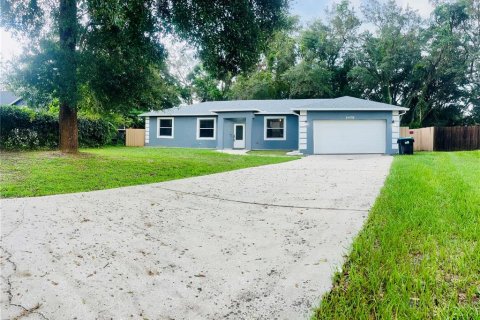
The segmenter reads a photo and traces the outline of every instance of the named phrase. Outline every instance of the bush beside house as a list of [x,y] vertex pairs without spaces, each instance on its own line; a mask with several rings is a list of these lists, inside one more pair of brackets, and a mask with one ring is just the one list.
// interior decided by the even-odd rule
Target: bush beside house
[[[7,106],[0,106],[0,149],[5,150],[23,150],[46,149],[54,149],[58,147],[59,133],[58,116],[45,112],[37,112],[25,107]],[[79,117],[78,121],[79,137],[79,142],[81,147],[99,147],[110,143],[117,133],[116,127],[112,124],[102,119],[91,119],[84,117]]]

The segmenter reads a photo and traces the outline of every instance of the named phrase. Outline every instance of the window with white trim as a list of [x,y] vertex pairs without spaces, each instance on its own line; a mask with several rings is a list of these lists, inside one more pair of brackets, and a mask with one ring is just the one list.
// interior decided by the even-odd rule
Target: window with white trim
[[216,137],[216,118],[197,118],[197,139],[202,140],[214,140]]
[[157,118],[157,137],[160,138],[173,138],[174,134],[174,118],[164,118],[161,117]]
[[264,139],[267,140],[285,140],[286,138],[286,118],[284,117],[265,117],[265,121],[264,126],[265,130],[264,133]]

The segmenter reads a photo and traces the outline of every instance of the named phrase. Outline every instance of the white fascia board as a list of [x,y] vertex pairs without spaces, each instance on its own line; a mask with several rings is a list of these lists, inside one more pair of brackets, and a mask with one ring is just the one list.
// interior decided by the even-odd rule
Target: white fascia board
[[209,110],[210,112],[215,113],[232,112],[253,112],[257,113],[262,111],[258,109],[219,109],[217,110]]
[[9,105],[13,105],[12,106],[16,104],[18,102],[22,100],[23,98],[20,97],[20,98],[15,99],[15,100],[9,103]]
[[293,112],[268,112],[260,111],[262,112],[258,112],[257,114],[262,115],[294,115],[298,116],[299,115]]
[[400,107],[393,107],[388,109],[382,108],[330,108],[327,107],[323,108],[299,108],[301,109],[295,108],[290,109],[293,111],[348,111],[352,112],[357,111],[390,111],[399,110],[404,111],[409,110],[408,108]]
[[218,115],[213,113],[193,114],[186,114],[160,113],[143,113],[145,114],[140,114],[139,117],[190,117],[207,116],[209,117],[216,116]]

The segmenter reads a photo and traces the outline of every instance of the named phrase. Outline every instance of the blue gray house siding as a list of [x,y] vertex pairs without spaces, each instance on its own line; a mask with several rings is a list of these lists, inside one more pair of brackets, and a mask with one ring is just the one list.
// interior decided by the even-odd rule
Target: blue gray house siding
[[356,120],[386,120],[386,154],[394,154],[399,151],[392,149],[392,111],[363,111],[359,112],[337,111],[307,111],[307,148],[300,151],[306,154],[314,154],[314,138],[313,121],[318,120],[345,120],[353,117]]
[[[177,107],[166,110],[152,111],[142,114],[146,119],[145,126],[146,130],[145,141],[146,146],[156,146],[227,149],[233,148],[234,134],[234,125],[240,123],[245,124],[245,149],[262,150],[274,149],[293,150],[299,150],[305,154],[314,154],[314,121],[319,120],[385,120],[385,149],[381,148],[380,143],[384,135],[378,131],[374,137],[375,131],[363,132],[371,139],[375,139],[373,148],[365,144],[364,152],[385,152],[391,154],[398,153],[397,141],[401,116],[408,108],[346,96],[330,99],[253,100],[221,101],[211,101]],[[286,139],[269,140],[265,139],[265,120],[266,116],[273,117],[281,116],[286,118]],[[197,139],[197,121],[199,117],[216,118],[216,139],[206,140]],[[167,117],[174,118],[174,138],[157,137],[157,117]],[[329,136],[332,140],[330,151],[335,151],[335,144],[342,148],[341,141]],[[348,131],[349,137],[356,140],[358,134],[354,131]],[[330,127],[343,130],[349,126],[339,122],[337,127]],[[371,128],[377,130],[380,128],[376,122]],[[356,152],[361,152],[363,148],[350,148]],[[353,125],[351,130],[361,130]],[[344,141],[351,144],[357,141]],[[348,147],[343,152],[349,151]],[[340,134],[338,139],[342,139]]]
[[[252,149],[257,150],[298,150],[298,115],[257,115],[253,121],[253,125],[252,134],[253,138],[252,145]],[[265,117],[286,117],[286,140],[264,140],[265,121]]]
[[[215,116],[174,116],[174,123],[173,138],[158,138],[157,133],[158,117],[149,117],[149,122],[148,131],[149,137],[147,146],[186,147],[187,148],[207,148],[228,149],[233,148],[233,129],[235,123],[245,123],[245,147],[249,150],[294,150],[298,149],[298,117],[295,115],[256,115],[252,112],[222,112]],[[264,121],[265,116],[272,117],[286,117],[286,140],[264,140]],[[211,118],[216,118],[216,140],[197,140],[196,136],[197,132],[197,118]],[[165,118],[171,118],[166,115]]]
[[[157,133],[158,117],[149,117],[149,142],[147,146],[183,147],[188,148],[216,148],[219,131],[216,132],[217,139],[213,140],[197,140],[196,136],[197,124],[197,118],[217,118],[214,116],[197,117],[185,116],[174,117],[174,131],[173,138],[158,138]],[[169,116],[164,118],[170,118]]]

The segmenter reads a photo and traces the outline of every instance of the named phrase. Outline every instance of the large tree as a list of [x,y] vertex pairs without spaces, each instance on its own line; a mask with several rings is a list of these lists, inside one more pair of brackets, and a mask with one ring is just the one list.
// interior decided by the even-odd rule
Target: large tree
[[363,91],[361,96],[370,99],[404,106],[410,109],[402,119],[403,124],[413,127],[440,125],[459,125],[467,122],[466,111],[475,104],[475,92],[478,62],[478,30],[475,26],[474,9],[476,0],[437,1],[430,19],[421,19],[416,12],[408,9],[404,10],[393,1],[381,4],[374,0],[370,0],[364,10],[364,14],[375,27],[372,31],[363,33],[361,39],[362,45],[356,53],[355,66],[349,74],[351,86]]
[[347,78],[347,74],[351,67],[351,61],[352,51],[357,41],[358,29],[361,23],[349,1],[343,0],[332,7],[327,13],[325,21],[319,20],[314,21],[308,28],[301,33],[299,40],[300,52],[302,59],[297,65],[289,69],[284,76],[291,84],[290,96],[298,98],[326,98],[347,95],[352,95],[349,89]]
[[350,85],[358,91],[365,98],[397,105],[401,104],[419,88],[414,78],[415,67],[422,59],[421,35],[423,22],[419,15],[414,11],[400,7],[393,0],[382,4],[375,0],[370,0],[363,9],[364,15],[373,26],[370,30],[363,32],[359,38],[359,46],[355,53],[355,65],[349,73]]
[[438,3],[431,17],[430,22],[422,34],[422,50],[423,58],[416,66],[413,80],[420,85],[412,95],[403,102],[410,109],[404,119],[410,126],[454,125],[461,125],[464,121],[468,104],[473,101],[474,93],[471,89],[476,87],[474,75],[468,72],[472,63],[478,65],[478,46],[476,50],[467,35],[466,28],[470,25],[471,17],[467,9],[467,3],[471,1],[463,1]]
[[166,34],[173,34],[194,44],[206,69],[220,79],[228,78],[255,65],[268,37],[282,22],[287,6],[287,0],[224,0],[220,1],[200,0],[70,0],[48,1],[26,0],[2,0],[0,26],[30,39],[30,50],[23,58],[23,63],[19,71],[17,81],[33,88],[40,94],[58,99],[60,103],[60,149],[65,152],[76,152],[78,148],[77,119],[78,101],[86,95],[96,102],[97,107],[107,109],[126,108],[152,94],[160,83],[168,83],[168,77],[163,73],[166,53],[160,39]]
[[265,53],[265,62],[258,65],[254,73],[238,77],[232,89],[231,97],[245,99],[252,98],[256,99],[289,98],[325,98],[346,95],[357,95],[350,88],[347,75],[352,66],[352,51],[358,40],[356,36],[360,25],[360,21],[349,2],[344,0],[334,5],[327,13],[325,21],[317,19],[305,29],[299,30],[295,20],[290,19],[290,28],[276,34]]
[[198,102],[225,100],[225,91],[228,90],[225,86],[225,83],[217,79],[200,64],[195,66],[192,72],[188,75],[187,80],[189,81],[189,85],[191,97],[191,101],[200,101]]
[[[323,20],[317,20],[296,34],[283,33],[278,42],[278,50],[274,42],[265,53],[267,60],[282,62],[275,64],[260,62],[253,73],[237,77],[228,96],[241,99],[296,98],[321,98],[347,95],[404,106],[410,109],[402,119],[403,124],[413,127],[439,125],[460,125],[480,122],[480,0],[437,0],[433,2],[434,10],[429,18],[422,18],[416,11],[399,6],[398,2],[370,0],[363,3],[363,22],[348,1],[344,0],[334,5]],[[276,65],[282,68],[271,68]]]

